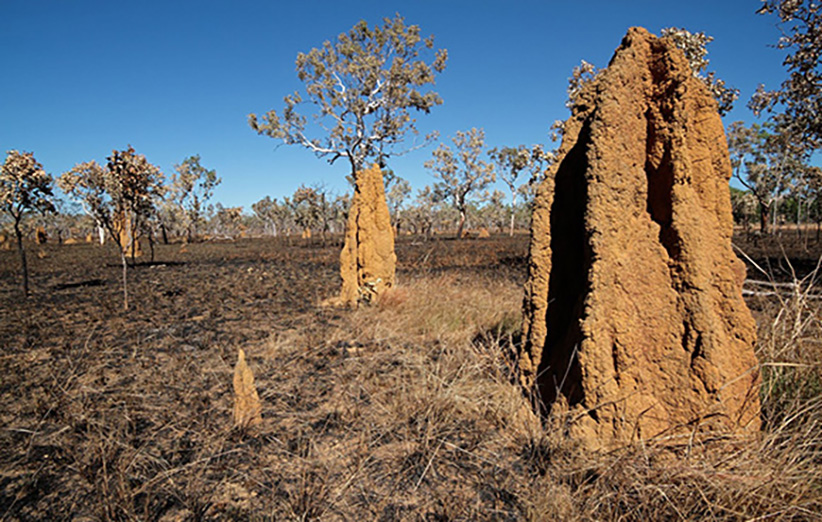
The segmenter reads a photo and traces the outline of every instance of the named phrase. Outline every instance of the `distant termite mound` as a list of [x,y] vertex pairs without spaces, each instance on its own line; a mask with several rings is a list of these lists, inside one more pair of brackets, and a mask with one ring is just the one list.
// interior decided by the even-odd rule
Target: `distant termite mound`
[[140,242],[134,235],[134,231],[132,227],[132,218],[126,210],[117,214],[114,225],[115,230],[119,238],[120,244],[122,246],[125,257],[140,257],[142,253]]
[[684,54],[667,39],[660,39],[640,28],[631,28],[609,64],[576,98],[557,159],[537,193],[532,224],[529,271],[524,308],[524,344],[520,359],[521,382],[527,387],[536,387],[546,407],[568,421],[568,434],[591,449],[607,449],[658,436],[670,441],[704,432],[745,433],[760,429],[759,374],[754,350],[755,324],[740,292],[746,270],[731,250],[732,220],[729,189],[730,165],[725,135],[716,103],[703,82],[694,77]]
[[43,226],[37,226],[35,232],[35,240],[36,244],[43,244],[47,243],[48,237],[45,230]]
[[340,301],[347,306],[356,306],[360,303],[370,303],[376,301],[386,290],[394,286],[396,258],[394,251],[394,235],[386,199],[381,169],[376,164],[369,168],[357,172],[355,183],[355,191],[350,208],[346,229],[344,245],[340,258],[341,264],[342,287]]

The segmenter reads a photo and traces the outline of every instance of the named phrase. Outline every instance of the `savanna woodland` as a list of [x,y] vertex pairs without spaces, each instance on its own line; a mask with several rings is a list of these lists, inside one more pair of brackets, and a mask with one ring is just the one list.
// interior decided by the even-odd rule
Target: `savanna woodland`
[[[458,61],[432,37],[400,15],[359,24],[296,56],[296,76],[302,86],[273,110],[247,115],[248,133],[346,165],[350,191],[343,194],[308,178],[288,197],[264,195],[248,209],[215,201],[215,189],[231,180],[191,150],[167,173],[129,143],[53,176],[34,151],[8,150],[0,171],[0,383],[0,520],[92,521],[325,520],[822,520],[822,252],[822,172],[816,160],[822,139],[822,4],[816,0],[765,0],[756,5],[784,34],[772,44],[784,52],[783,82],[744,100],[708,66],[709,35],[680,28],[630,28],[606,68],[585,61],[568,73],[567,120],[547,124],[543,143],[487,143],[485,129],[468,126],[450,136],[419,132],[445,102],[435,83]],[[430,185],[415,187],[391,166],[396,157],[429,146]],[[734,105],[747,103],[756,123],[721,121]]]

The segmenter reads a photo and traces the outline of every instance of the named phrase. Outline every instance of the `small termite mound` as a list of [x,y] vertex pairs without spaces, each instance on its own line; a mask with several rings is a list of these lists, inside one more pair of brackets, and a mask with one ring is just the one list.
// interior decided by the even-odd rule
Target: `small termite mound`
[[233,418],[235,427],[243,429],[259,425],[262,421],[262,410],[260,400],[254,382],[254,377],[252,372],[246,361],[244,350],[239,349],[238,358],[234,373],[233,382],[235,400]]

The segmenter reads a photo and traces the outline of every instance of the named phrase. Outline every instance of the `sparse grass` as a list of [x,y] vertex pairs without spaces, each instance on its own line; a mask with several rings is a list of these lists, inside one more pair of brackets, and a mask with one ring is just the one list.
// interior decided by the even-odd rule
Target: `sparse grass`
[[[201,310],[177,324],[152,324],[141,317],[139,328],[113,317],[61,317],[75,335],[63,345],[51,345],[36,336],[50,319],[46,311],[24,314],[13,348],[1,356],[3,401],[0,414],[0,520],[811,520],[822,519],[822,400],[820,391],[820,304],[808,279],[794,295],[751,297],[760,328],[758,351],[762,363],[764,432],[754,441],[725,440],[679,448],[638,444],[610,454],[588,454],[539,424],[513,377],[515,347],[520,327],[521,281],[493,270],[445,268],[404,273],[402,286],[372,309],[347,311],[309,307],[283,318],[272,313],[269,337],[243,343],[263,405],[263,425],[247,430],[231,429],[231,380],[237,345],[194,326],[224,319],[238,307],[223,302],[223,315]],[[236,271],[261,286],[272,270],[255,262]],[[321,290],[336,284],[329,276],[304,290],[313,303],[322,300]],[[450,257],[425,251],[421,258],[447,265]],[[255,293],[270,292],[249,284]]]

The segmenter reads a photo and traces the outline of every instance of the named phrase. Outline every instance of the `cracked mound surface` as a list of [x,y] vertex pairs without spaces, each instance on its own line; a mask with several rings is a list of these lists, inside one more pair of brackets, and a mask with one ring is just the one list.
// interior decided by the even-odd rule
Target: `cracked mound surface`
[[524,345],[520,359],[521,382],[527,387],[537,387],[544,402],[555,413],[568,412],[569,434],[590,448],[607,449],[650,437],[687,437],[696,432],[754,432],[760,428],[757,361],[754,354],[755,324],[740,294],[745,268],[731,250],[732,220],[728,183],[731,170],[724,131],[715,102],[702,82],[693,76],[684,54],[667,39],[660,39],[640,28],[631,28],[606,69],[584,89],[575,102],[557,159],[539,190],[535,203],[524,309]]
[[386,200],[382,174],[379,166],[375,164],[370,168],[357,172],[355,190],[349,213],[345,236],[344,246],[340,256],[342,284],[340,299],[343,305],[354,306],[361,302],[372,302],[394,285],[396,265],[396,257],[394,249],[394,233]]

